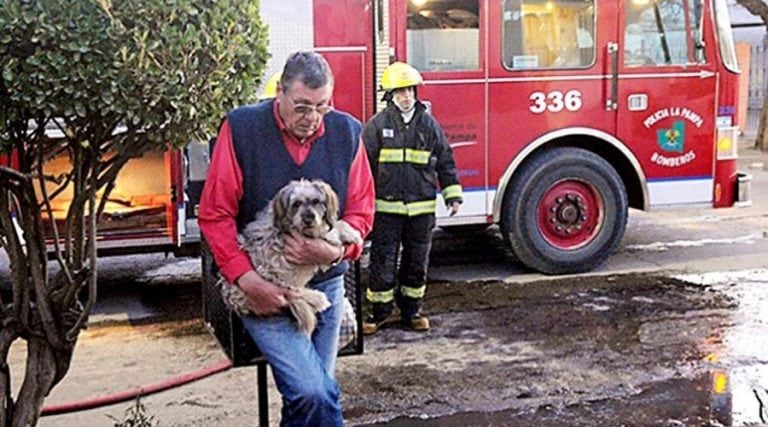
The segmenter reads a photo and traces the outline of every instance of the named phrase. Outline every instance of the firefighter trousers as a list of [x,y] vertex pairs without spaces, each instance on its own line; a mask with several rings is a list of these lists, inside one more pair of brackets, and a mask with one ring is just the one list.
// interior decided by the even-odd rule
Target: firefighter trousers
[[431,245],[431,236],[435,223],[434,213],[414,216],[380,213],[376,213],[371,236],[370,271],[370,279],[366,297],[374,305],[374,316],[381,317],[391,312],[395,302],[400,309],[402,318],[412,318],[418,314],[422,299],[425,293],[428,262]]

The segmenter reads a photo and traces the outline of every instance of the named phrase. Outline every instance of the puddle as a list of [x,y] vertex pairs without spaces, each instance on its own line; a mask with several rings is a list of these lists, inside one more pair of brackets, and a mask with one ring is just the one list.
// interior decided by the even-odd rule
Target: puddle
[[731,315],[731,322],[724,330],[719,343],[712,348],[710,359],[722,376],[721,382],[722,394],[731,400],[732,424],[737,425],[764,423],[768,420],[768,269],[731,272],[718,272],[675,276],[682,280],[707,286],[714,290],[728,294],[737,304]]

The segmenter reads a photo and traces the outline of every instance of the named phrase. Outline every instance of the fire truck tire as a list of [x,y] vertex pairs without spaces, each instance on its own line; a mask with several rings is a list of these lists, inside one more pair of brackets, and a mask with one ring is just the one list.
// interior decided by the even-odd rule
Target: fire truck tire
[[621,179],[615,170],[607,161],[595,154],[583,149],[570,147],[558,147],[544,151],[524,163],[507,192],[502,213],[501,230],[505,240],[518,260],[529,267],[546,274],[570,274],[593,270],[601,264],[615,251],[623,236],[626,227],[628,204],[625,188]]

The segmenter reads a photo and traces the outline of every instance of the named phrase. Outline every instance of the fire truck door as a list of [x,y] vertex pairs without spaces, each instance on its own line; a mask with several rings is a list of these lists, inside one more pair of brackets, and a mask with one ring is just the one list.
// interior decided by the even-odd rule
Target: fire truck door
[[486,221],[489,210],[486,167],[487,160],[486,135],[487,76],[484,52],[488,29],[485,18],[488,2],[481,0],[459,0],[447,2],[427,2],[420,6],[409,0],[390,0],[389,43],[394,49],[394,60],[407,62],[422,73],[426,84],[418,88],[418,98],[426,104],[440,124],[453,151],[464,192],[464,203],[458,215],[448,218],[444,203],[438,200],[437,213],[442,225],[454,225]]
[[643,167],[647,179],[651,205],[711,202],[713,192],[713,142],[716,90],[714,42],[704,38],[710,26],[704,18],[708,13],[702,0],[621,0],[618,33],[618,43],[609,43],[608,48],[611,63],[611,88],[606,107],[617,112],[617,135],[633,152]]
[[370,47],[373,19],[370,10],[370,0],[313,0],[314,10],[313,22],[315,51],[321,53],[329,63],[335,77],[333,102],[336,108],[351,114],[361,121],[366,121],[372,114],[373,104],[369,89],[374,87],[371,66],[373,59]]

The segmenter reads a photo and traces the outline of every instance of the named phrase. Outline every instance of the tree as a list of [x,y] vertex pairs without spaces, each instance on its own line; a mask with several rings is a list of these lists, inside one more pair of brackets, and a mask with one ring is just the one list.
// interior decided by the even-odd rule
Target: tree
[[[0,291],[0,426],[27,426],[36,424],[46,395],[67,373],[80,330],[84,327],[96,297],[96,257],[95,234],[98,222],[118,173],[128,160],[148,152],[186,144],[193,138],[203,138],[215,131],[222,113],[238,104],[253,102],[267,58],[265,28],[258,16],[258,0],[137,0],[112,2],[108,0],[0,0],[0,154],[5,154],[0,163],[0,245],[10,260],[12,289]],[[7,358],[11,344],[18,340],[27,341],[26,368],[23,382],[14,400]],[[74,196],[61,228],[52,219],[51,202],[67,188]],[[59,176],[46,176],[43,166],[56,156],[67,156],[71,169]],[[50,139],[45,129],[60,131],[64,138]]]
[[[754,147],[759,148],[763,151],[768,151],[768,96],[764,100],[757,136]],[[766,26],[766,30],[768,31],[768,3],[764,0],[736,0],[737,3],[745,8],[753,14],[760,17]]]

